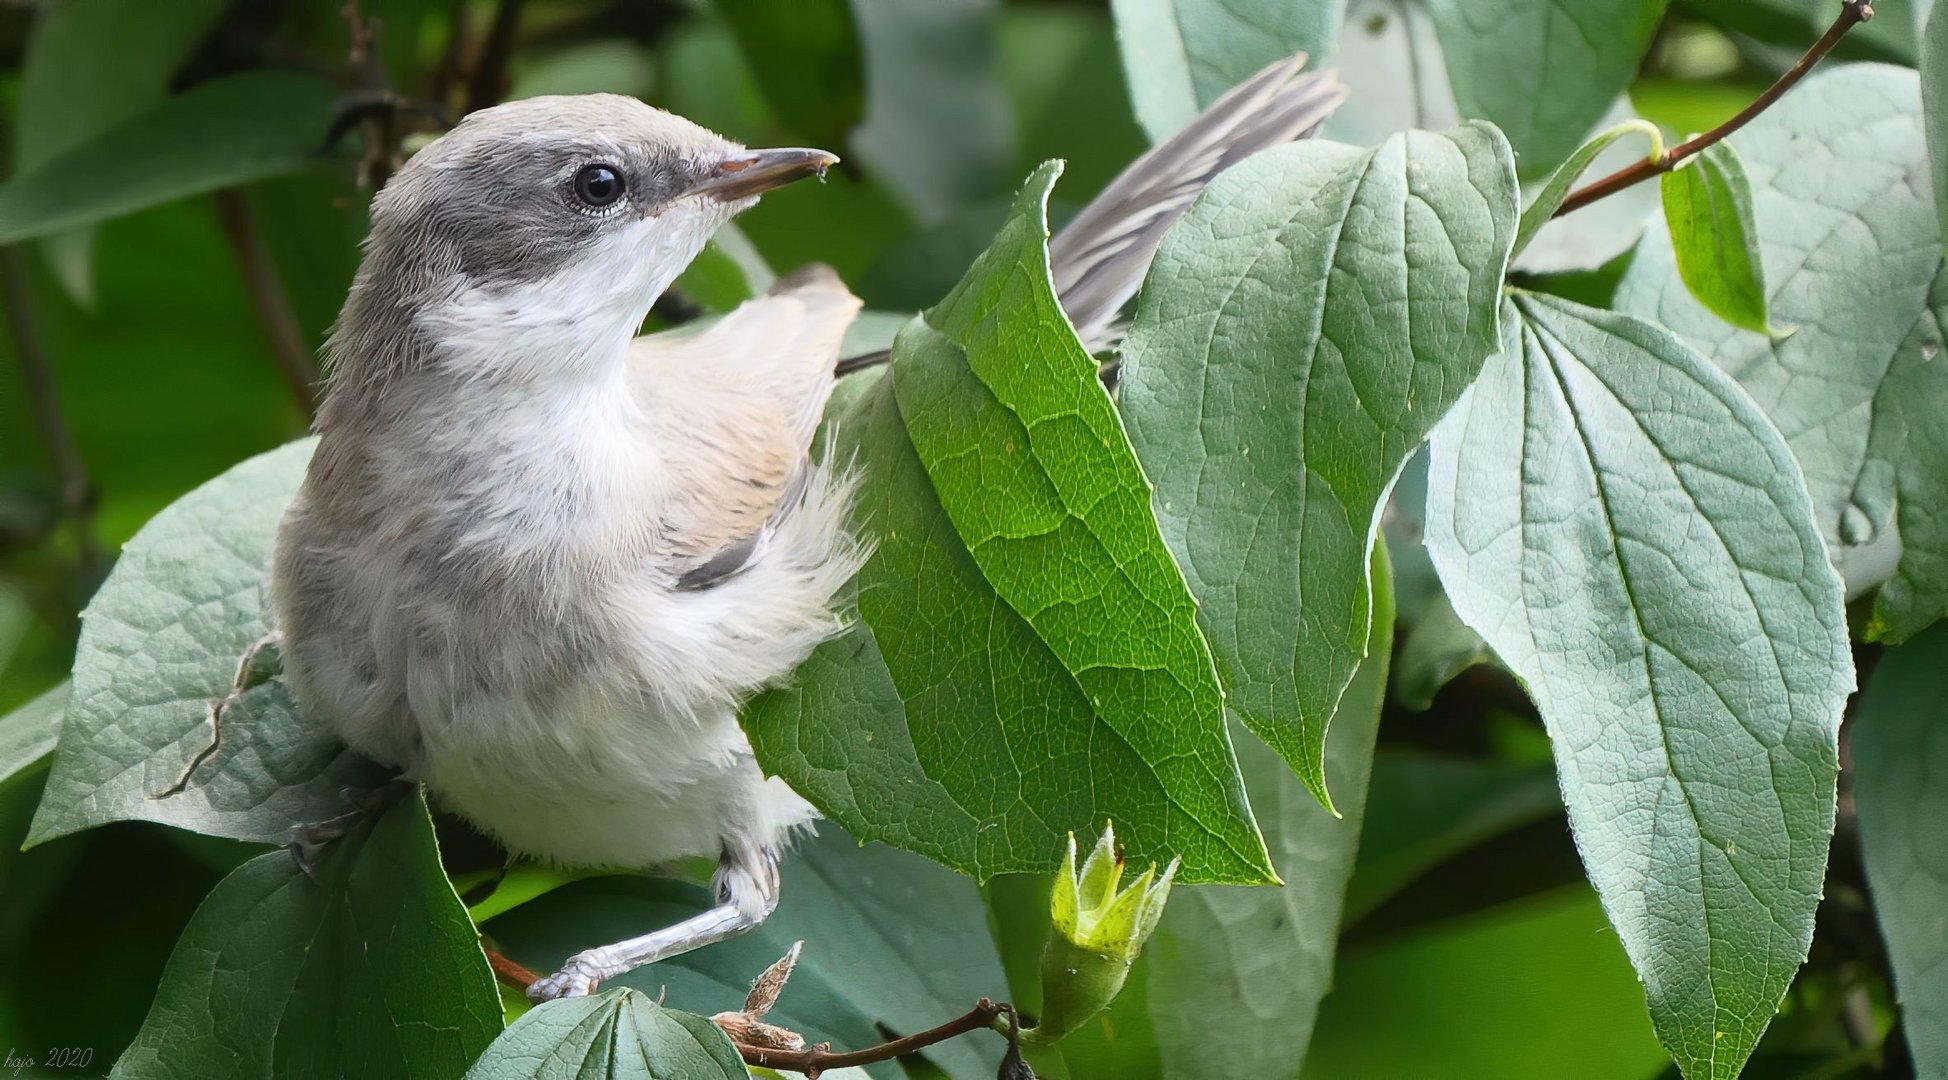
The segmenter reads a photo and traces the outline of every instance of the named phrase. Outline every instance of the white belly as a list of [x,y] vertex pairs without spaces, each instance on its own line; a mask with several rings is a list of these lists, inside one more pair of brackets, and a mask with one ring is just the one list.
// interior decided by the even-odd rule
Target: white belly
[[814,810],[781,781],[764,779],[736,722],[730,714],[700,722],[650,719],[624,712],[586,692],[568,694],[551,715],[494,716],[424,746],[420,774],[441,805],[465,817],[515,852],[562,865],[643,868],[687,857],[718,857],[727,827],[769,839],[814,819]]

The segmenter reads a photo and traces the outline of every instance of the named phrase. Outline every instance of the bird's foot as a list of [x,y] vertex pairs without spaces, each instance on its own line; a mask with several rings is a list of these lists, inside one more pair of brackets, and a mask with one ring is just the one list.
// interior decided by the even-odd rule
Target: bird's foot
[[352,808],[344,813],[317,821],[301,823],[292,829],[286,847],[298,868],[308,877],[315,877],[316,858],[328,843],[341,838],[363,821],[380,813],[411,791],[414,782],[403,778],[397,778],[373,788],[346,788],[339,795]]
[[591,995],[600,986],[601,976],[588,961],[587,954],[577,954],[569,959],[561,970],[530,985],[525,992],[531,1002],[537,1004],[558,999]]

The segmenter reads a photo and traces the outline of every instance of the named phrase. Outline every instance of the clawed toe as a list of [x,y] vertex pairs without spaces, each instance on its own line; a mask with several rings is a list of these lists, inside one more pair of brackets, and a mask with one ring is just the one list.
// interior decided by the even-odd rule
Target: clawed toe
[[344,789],[339,796],[354,808],[334,817],[313,822],[301,823],[292,829],[286,847],[298,868],[308,877],[315,877],[316,858],[326,845],[343,837],[362,821],[381,812],[412,790],[412,780],[395,779],[371,789]]
[[560,971],[537,981],[526,988],[526,995],[531,1002],[537,1004],[563,998],[587,996],[594,993],[600,982],[572,961]]

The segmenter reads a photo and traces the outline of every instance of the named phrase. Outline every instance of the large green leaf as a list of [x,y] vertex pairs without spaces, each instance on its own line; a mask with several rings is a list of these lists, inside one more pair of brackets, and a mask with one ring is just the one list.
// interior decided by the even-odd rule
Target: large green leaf
[[[803,844],[784,861],[780,907],[761,927],[749,934],[637,970],[611,982],[655,995],[666,989],[670,1005],[705,1014],[740,1007],[752,979],[800,940],[806,942],[789,984],[767,1020],[844,1050],[877,1044],[888,1030],[904,1034],[924,1030],[968,1010],[980,997],[1003,998],[1005,981],[988,935],[978,890],[971,881],[924,859],[880,845],[862,846],[837,829],[822,825],[819,836]],[[538,970],[551,970],[574,951],[640,934],[697,913],[712,903],[708,890],[669,880],[609,877],[570,884],[493,920],[486,929],[505,952]],[[1001,1051],[1000,1040],[972,1036],[929,1047],[924,1054],[956,1076],[992,1075]],[[899,1076],[891,1064],[873,1067],[876,1075]]]
[[[106,132],[152,108],[166,97],[172,75],[230,5],[229,0],[189,0],[161,5],[148,0],[71,0],[42,6],[22,58],[11,171],[15,174],[31,173],[66,151]],[[49,237],[42,246],[63,285],[74,295],[92,301],[92,229]]]
[[1876,913],[1892,966],[1904,1030],[1917,1076],[1948,1076],[1948,925],[1943,916],[1948,910],[1948,627],[1944,625],[1884,654],[1868,683],[1852,727],[1851,746],[1855,770],[1853,791],[1864,861]]
[[263,578],[278,521],[303,475],[312,444],[304,440],[252,459],[200,487],[155,518],[128,544],[115,569],[85,612],[70,706],[30,844],[115,820],[150,820],[224,837],[278,843],[294,824],[342,813],[341,789],[377,780],[376,768],[351,754],[328,727],[299,713],[280,680],[255,684],[223,711],[221,746],[198,765],[181,790],[171,795],[212,742],[211,707],[231,690],[240,658],[266,631],[261,601]]
[[[239,74],[207,82],[93,138],[67,148],[31,171],[22,171],[0,186],[0,244],[56,233],[177,199],[300,169],[317,159],[330,123],[335,93],[331,84],[312,76],[265,71]],[[77,183],[76,177],[92,177],[94,182]]]
[[1505,343],[1465,402],[1435,433],[1429,483],[1428,547],[1456,608],[1527,685],[1549,727],[1570,821],[1590,877],[1643,980],[1658,1036],[1693,1080],[1734,1076],[1766,1026],[1809,947],[1834,817],[1838,719],[1853,678],[1839,579],[1825,556],[1798,470],[1778,433],[1734,383],[1667,332],[1638,320],[1539,295],[1518,294],[1505,310]]
[[501,1030],[501,1010],[494,981],[466,912],[443,875],[425,802],[415,794],[328,847],[317,861],[315,881],[301,872],[290,855],[280,850],[256,857],[227,876],[202,904],[173,952],[143,1028],[112,1072],[116,1078],[323,1076],[458,1076]]
[[18,776],[37,771],[45,764],[56,743],[69,698],[70,686],[64,683],[0,717],[0,790],[7,789]]
[[1669,0],[1428,0],[1462,116],[1492,120],[1508,135],[1525,177],[1543,177],[1575,150],[1633,78]]
[[1330,55],[1345,11],[1346,0],[1311,0],[1302,4],[1281,0],[1111,0],[1136,116],[1154,143],[1169,138],[1226,91],[1275,60],[1303,51],[1320,58]]
[[[1206,886],[1175,889],[1157,929],[1130,974],[1131,984],[1098,1020],[1063,1040],[1059,1047],[1074,1076],[1249,1077],[1293,1076],[1303,1060],[1319,1004],[1331,987],[1343,899],[1361,841],[1363,808],[1385,688],[1393,626],[1390,580],[1382,547],[1375,552],[1375,611],[1369,654],[1349,687],[1327,746],[1344,818],[1337,818],[1320,806],[1276,753],[1246,732],[1239,731],[1240,762],[1279,874],[1287,883],[1281,888]],[[1046,929],[1046,904],[1032,933]]]
[[1948,615],[1948,423],[1948,360],[1941,355],[1948,332],[1948,264],[1937,270],[1928,305],[1895,355],[1875,394],[1873,427],[1863,479],[1873,479],[1883,490],[1890,472],[1895,503],[1894,518],[1901,544],[1899,558],[1891,578],[1881,585],[1865,632],[1868,639],[1898,643]]
[[1148,492],[1095,370],[1055,301],[1047,260],[1044,201],[1059,169],[1045,165],[1025,186],[999,236],[947,301],[900,332],[890,375],[868,390],[840,423],[834,453],[856,457],[867,471],[856,517],[878,547],[856,581],[858,618],[847,634],[821,647],[784,688],[757,699],[744,718],[760,760],[855,835],[907,847],[976,876],[1054,868],[1068,831],[1090,832],[1112,818],[1133,859],[1182,857],[1181,881],[1260,882],[1272,875],[1263,844],[1253,825],[1224,723],[1217,677],[1197,629],[1193,604],[1148,511]]
[[1349,90],[1347,100],[1326,120],[1321,133],[1325,138],[1357,145],[1373,145],[1390,135],[1413,129],[1437,130],[1458,124],[1460,117],[1448,82],[1442,50],[1431,19],[1419,0],[1350,0],[1336,55],[1331,59]]
[[1815,74],[1730,139],[1750,178],[1769,312],[1779,338],[1738,329],[1713,315],[1691,295],[1678,274],[1668,229],[1649,227],[1615,296],[1615,308],[1667,326],[1737,379],[1785,436],[1804,472],[1823,534],[1835,551],[1869,542],[1887,525],[1892,505],[1888,468],[1870,468],[1869,440],[1876,417],[1873,402],[1894,357],[1923,314],[1941,251],[1922,136],[1917,77],[1913,71],[1877,65],[1853,65]]
[[[1002,192],[1013,134],[1013,118],[995,73],[994,42],[999,0],[850,0],[865,61],[866,117],[852,134],[852,145],[863,165],[923,223],[937,222],[958,208]],[[819,88],[803,87],[801,92],[823,95]]]
[[1749,182],[1735,150],[1727,143],[1715,144],[1661,179],[1662,203],[1680,277],[1700,304],[1728,323],[1756,333],[1769,334],[1764,283]]
[[504,1032],[466,1075],[477,1080],[743,1080],[750,1076],[729,1037],[703,1016],[662,1008],[652,997],[624,987],[589,997],[552,1001],[529,1011]]
[[1383,497],[1409,456],[1474,377],[1496,344],[1496,304],[1516,225],[1518,192],[1507,144],[1487,125],[1468,124],[1443,134],[1407,133],[1369,152],[1314,140],[1264,151],[1220,175],[1166,236],[1141,297],[1125,349],[1120,399],[1133,443],[1155,485],[1154,508],[1191,586],[1235,713],[1284,757],[1322,800],[1326,797],[1323,746],[1327,723],[1365,651],[1370,619],[1367,568]]

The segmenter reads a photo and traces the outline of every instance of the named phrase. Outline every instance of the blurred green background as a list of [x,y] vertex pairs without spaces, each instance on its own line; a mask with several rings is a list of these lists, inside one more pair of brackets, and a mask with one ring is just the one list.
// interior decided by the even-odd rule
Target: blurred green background
[[[750,144],[824,144],[848,157],[826,184],[781,189],[739,222],[764,261],[781,271],[815,259],[833,264],[874,309],[912,310],[939,297],[986,242],[1012,188],[1042,159],[1068,159],[1057,200],[1077,207],[1146,146],[1130,107],[1106,1],[857,0],[857,57],[823,39],[843,1],[525,0],[363,0],[363,15],[377,20],[378,68],[355,66],[339,0],[199,0],[205,32],[155,73],[140,58],[161,47],[136,13],[169,10],[177,0],[0,1],[0,141],[16,161],[68,121],[83,135],[201,81],[251,66],[312,71],[351,95],[381,87],[449,114],[505,96],[602,91],[634,94]],[[355,132],[313,168],[115,218],[85,237],[24,244],[9,255],[0,375],[0,713],[66,677],[84,604],[122,543],[154,512],[230,464],[303,434],[307,415],[284,377],[246,266],[265,257],[309,355],[319,350],[356,265],[370,191],[356,182],[360,138]],[[1533,715],[1504,675],[1480,669],[1445,690],[1425,714],[1389,709],[1336,990],[1324,1005],[1306,1076],[1654,1077],[1665,1071],[1636,980],[1575,860]],[[250,849],[143,825],[115,825],[18,854],[39,777],[0,788],[0,1050],[93,1047],[98,1075],[134,1033],[175,936],[203,894]],[[1627,103],[1676,134],[1708,128],[1749,101],[1815,32],[1798,0],[1703,0],[1674,6]],[[1817,953],[1750,1075],[1848,1075],[1844,1033],[1862,1005],[1835,992]],[[1356,0],[1340,43],[1354,97],[1338,136],[1370,137],[1377,121],[1361,104],[1385,97],[1398,74],[1376,64],[1411,12],[1404,0]],[[89,5],[116,9],[88,70],[50,70],[50,26]],[[1890,2],[1854,54],[1911,59],[1910,14]],[[66,178],[80,196],[140,182],[139,164],[106,156]],[[22,115],[36,78],[74,87],[73,117]],[[1606,289],[1616,270],[1567,266],[1539,283],[1565,293]],[[88,487],[64,486],[54,446],[70,439]],[[437,125],[409,110],[395,114],[409,146]],[[902,46],[929,27],[948,36],[920,54]],[[26,374],[39,355],[52,397],[33,392]],[[1411,565],[1396,543],[1406,616]],[[1885,1026],[1885,1002],[1871,1001],[1865,1022]],[[1827,1063],[1793,1072],[1804,1053]],[[47,430],[51,401],[64,435]]]

